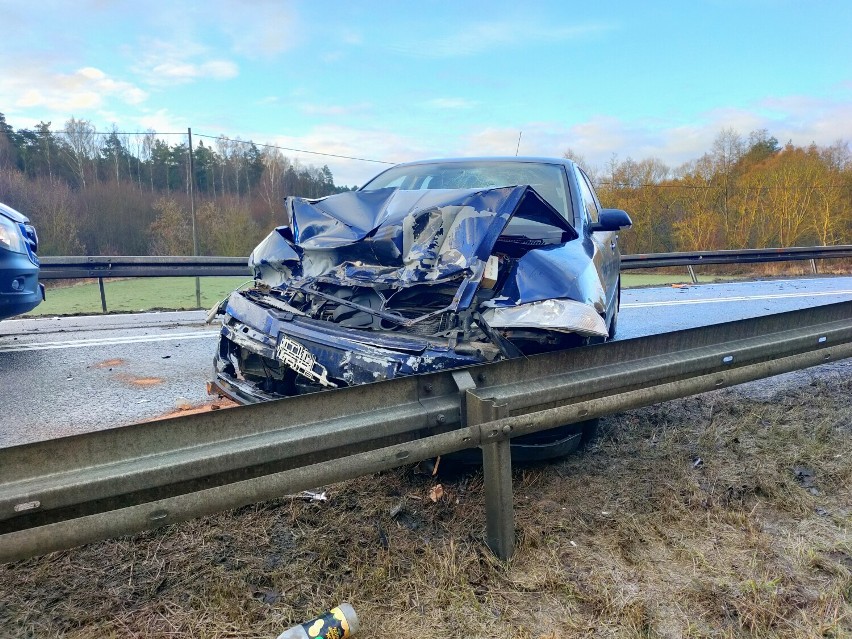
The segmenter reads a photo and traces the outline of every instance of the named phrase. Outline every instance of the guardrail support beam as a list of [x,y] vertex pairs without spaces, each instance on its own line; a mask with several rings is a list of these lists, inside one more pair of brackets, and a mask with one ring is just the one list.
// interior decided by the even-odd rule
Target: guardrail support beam
[[105,295],[104,283],[102,277],[98,277],[99,288],[102,311],[105,315],[107,312],[107,307]]
[[691,280],[693,284],[697,284],[698,280],[692,265],[688,265],[687,268],[691,278]]
[[[512,470],[509,431],[485,429],[481,434],[481,448],[483,457],[484,491],[486,514],[486,537],[487,545],[497,557],[506,562],[514,554],[515,536],[513,501]],[[474,426],[494,421],[508,415],[508,406],[489,399],[481,399],[468,390],[466,396],[466,413],[468,426]]]

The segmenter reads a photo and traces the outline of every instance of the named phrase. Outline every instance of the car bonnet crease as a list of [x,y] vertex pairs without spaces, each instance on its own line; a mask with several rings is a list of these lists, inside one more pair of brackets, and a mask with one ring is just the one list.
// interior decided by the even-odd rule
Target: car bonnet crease
[[529,229],[546,228],[558,234],[560,244],[577,238],[576,230],[528,185],[487,189],[410,191],[390,188],[344,193],[319,200],[288,198],[286,205],[291,225],[277,228],[254,250],[249,261],[257,279],[270,286],[301,289],[318,282],[346,286],[403,288],[419,284],[459,280],[459,293],[454,299],[450,310],[463,310],[470,304],[489,257],[495,249],[518,254],[540,246],[543,241],[522,230],[518,234],[507,228],[512,217],[525,220]]

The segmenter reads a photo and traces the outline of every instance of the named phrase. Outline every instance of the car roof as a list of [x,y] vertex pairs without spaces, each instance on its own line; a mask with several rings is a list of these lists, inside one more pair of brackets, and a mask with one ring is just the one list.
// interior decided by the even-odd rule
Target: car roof
[[420,160],[401,163],[394,166],[410,166],[431,164],[483,162],[500,162],[550,164],[558,164],[568,166],[574,165],[573,160],[562,158],[536,157],[526,156],[475,156],[473,157],[437,158]]

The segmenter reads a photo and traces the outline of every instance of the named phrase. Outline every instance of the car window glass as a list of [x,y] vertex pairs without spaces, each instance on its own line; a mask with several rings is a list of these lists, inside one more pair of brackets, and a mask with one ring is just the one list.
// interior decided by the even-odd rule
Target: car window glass
[[394,187],[410,190],[431,189],[458,189],[491,188],[529,184],[568,221],[572,221],[568,199],[564,172],[561,165],[529,162],[517,162],[471,161],[408,165],[395,167],[379,175],[361,188],[366,191]]
[[576,174],[578,185],[585,210],[592,223],[598,222],[598,206],[591,187],[582,171],[577,169]]

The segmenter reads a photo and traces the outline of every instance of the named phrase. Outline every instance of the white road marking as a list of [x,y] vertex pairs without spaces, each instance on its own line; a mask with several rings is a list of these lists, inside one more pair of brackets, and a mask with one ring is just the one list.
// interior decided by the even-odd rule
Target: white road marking
[[792,298],[807,298],[833,296],[852,295],[852,290],[842,290],[838,291],[818,292],[805,292],[747,296],[738,296],[719,298],[687,299],[683,299],[664,301],[626,303],[621,304],[621,308],[635,308],[700,304],[723,303]]
[[40,316],[36,315],[23,318],[4,320],[3,324],[28,323],[39,321],[46,322],[67,320],[65,321],[81,320],[128,319],[140,318],[151,319],[157,319],[164,318],[168,316],[177,316],[180,318],[190,315],[197,315],[204,318],[208,310],[197,310],[185,311],[153,311],[134,313],[112,313],[92,315],[76,315],[56,316],[46,315]]
[[151,342],[199,339],[213,339],[218,335],[218,331],[207,331],[203,332],[183,333],[165,335],[151,335],[109,338],[87,339],[20,344],[14,344],[0,345],[0,352],[28,351],[58,349],[92,347]]

